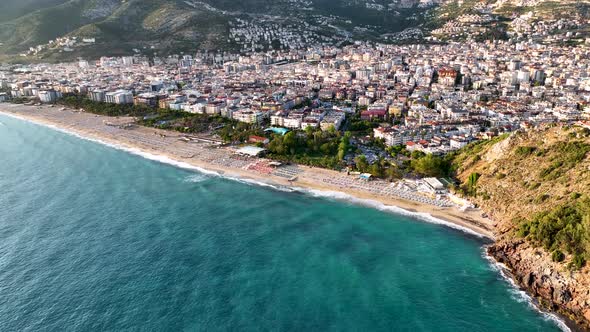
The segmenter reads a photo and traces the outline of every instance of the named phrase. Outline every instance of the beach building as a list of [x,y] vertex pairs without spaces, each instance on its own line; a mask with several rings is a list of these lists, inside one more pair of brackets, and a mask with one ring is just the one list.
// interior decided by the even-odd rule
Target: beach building
[[423,180],[424,186],[428,192],[436,195],[439,194],[444,194],[447,192],[445,187],[443,183],[436,178],[432,177],[430,178],[424,178]]
[[232,118],[238,121],[246,123],[254,124],[258,124],[262,123],[266,116],[266,113],[264,113],[260,111],[249,109],[241,109],[232,113]]
[[257,157],[262,155],[266,150],[267,149],[257,147],[255,146],[245,146],[236,150],[236,154],[244,156],[253,157]]
[[114,103],[119,104],[132,104],[134,101],[133,94],[129,91],[123,90],[119,90],[115,92],[114,99]]
[[157,95],[150,93],[141,93],[135,97],[133,103],[136,105],[146,105],[150,107],[154,107],[158,106],[158,99]]
[[372,174],[368,173],[361,173],[359,176],[360,179],[366,181],[370,181],[372,178]]

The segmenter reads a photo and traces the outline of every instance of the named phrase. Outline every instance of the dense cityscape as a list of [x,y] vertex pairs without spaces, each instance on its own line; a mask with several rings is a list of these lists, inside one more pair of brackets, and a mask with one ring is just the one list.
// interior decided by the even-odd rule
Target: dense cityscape
[[409,151],[421,151],[427,154],[442,155],[462,147],[475,140],[487,139],[509,132],[555,122],[577,123],[586,127],[590,118],[590,50],[587,46],[563,47],[529,43],[499,42],[438,45],[419,45],[397,46],[360,43],[342,48],[331,47],[302,51],[256,53],[250,56],[214,53],[201,53],[163,58],[132,57],[102,58],[98,61],[81,60],[77,63],[6,66],[2,68],[0,100],[31,98],[43,103],[55,103],[64,95],[76,94],[96,102],[104,103],[146,105],[154,109],[165,109],[222,117],[262,127],[282,127],[290,130],[329,129],[358,132],[361,140],[369,137],[380,140],[388,147],[403,146]]

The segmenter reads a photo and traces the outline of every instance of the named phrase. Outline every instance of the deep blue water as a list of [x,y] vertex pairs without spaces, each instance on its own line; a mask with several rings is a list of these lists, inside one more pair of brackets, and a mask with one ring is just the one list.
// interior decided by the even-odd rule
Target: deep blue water
[[101,330],[280,331],[555,331],[558,326],[523,302],[482,256],[482,241],[447,228],[359,206],[312,197],[299,193],[282,192],[182,170],[16,119],[0,116],[0,331],[96,331]]

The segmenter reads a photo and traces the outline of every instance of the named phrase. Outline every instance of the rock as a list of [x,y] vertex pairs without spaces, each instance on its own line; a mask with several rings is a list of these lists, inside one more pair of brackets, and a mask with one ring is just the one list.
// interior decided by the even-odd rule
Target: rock
[[552,261],[549,253],[534,248],[520,240],[513,241],[505,240],[495,243],[488,247],[488,254],[507,266],[511,271],[516,282],[533,296],[537,298],[541,306],[560,313],[576,322],[581,329],[590,331],[590,274],[582,272],[572,273],[566,270],[559,268],[557,264]]
[[535,275],[531,272],[529,272],[524,280],[525,284],[527,287],[531,287],[535,279],[534,276]]

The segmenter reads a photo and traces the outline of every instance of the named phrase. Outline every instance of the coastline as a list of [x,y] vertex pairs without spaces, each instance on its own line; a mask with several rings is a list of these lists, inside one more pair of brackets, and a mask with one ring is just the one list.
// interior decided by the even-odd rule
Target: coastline
[[[344,201],[406,216],[420,221],[438,224],[458,230],[470,236],[474,236],[489,244],[496,240],[492,230],[494,221],[481,217],[481,210],[462,211],[455,207],[443,208],[417,202],[385,196],[357,189],[344,188],[316,181],[311,173],[320,173],[327,176],[339,176],[340,172],[301,166],[304,170],[295,181],[270,175],[263,175],[250,170],[221,166],[193,156],[183,157],[166,150],[153,147],[133,138],[116,136],[115,132],[93,127],[86,127],[80,124],[88,122],[99,123],[103,128],[108,128],[102,121],[114,121],[115,118],[68,110],[59,111],[55,108],[6,104],[0,104],[0,114],[48,127],[61,132],[137,155],[150,160],[200,172],[210,176],[218,176],[252,185],[271,187],[276,190],[295,191],[314,196]],[[535,300],[518,282],[511,268],[505,265],[487,253],[489,245],[484,245],[484,257],[514,289],[518,296],[544,315],[547,319],[552,320],[564,331],[577,331],[577,326],[570,321],[552,311],[546,311]],[[180,134],[173,132],[144,127],[139,127],[132,129],[120,129],[129,133],[138,134],[137,139],[144,135],[167,134],[169,139],[177,142]],[[68,120],[71,116],[77,119],[72,121],[62,121],[56,114],[65,115]],[[117,118],[122,124],[132,118]],[[228,156],[230,151],[224,151]],[[6,125],[0,122],[0,126]]]
[[[121,129],[103,124],[105,121],[121,123],[129,123],[132,118],[116,118],[68,110],[60,111],[56,107],[7,104],[0,104],[0,114],[42,125],[135,154],[151,160],[169,164],[182,168],[195,170],[206,174],[219,176],[247,183],[272,187],[285,190],[303,192],[315,196],[347,201],[389,212],[400,214],[427,222],[443,225],[486,240],[494,241],[493,221],[481,216],[482,211],[478,209],[463,212],[456,207],[441,207],[377,193],[372,191],[335,185],[326,181],[326,179],[336,179],[342,176],[341,172],[298,165],[296,166],[301,170],[295,181],[270,174],[262,174],[252,170],[217,164],[208,160],[204,146],[196,144],[179,142],[180,133],[138,126],[131,129]],[[190,144],[198,152],[203,153],[197,158],[197,153],[183,157],[183,145]],[[217,148],[214,153],[230,158],[233,153],[227,149]],[[153,142],[153,137],[157,137],[159,141]],[[159,145],[160,140],[167,145]],[[256,162],[255,158],[249,162]]]

